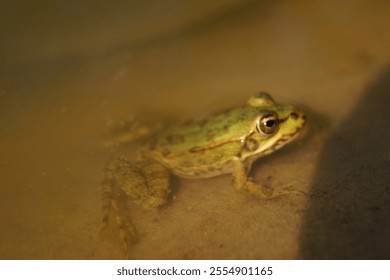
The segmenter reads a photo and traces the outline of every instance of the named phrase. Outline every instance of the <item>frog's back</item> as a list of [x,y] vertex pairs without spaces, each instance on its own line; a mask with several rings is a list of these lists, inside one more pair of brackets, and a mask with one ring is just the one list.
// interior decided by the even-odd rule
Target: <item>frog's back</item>
[[170,153],[180,153],[191,150],[195,148],[208,147],[216,143],[225,142],[235,139],[235,140],[247,134],[251,127],[255,118],[259,113],[258,108],[247,106],[234,109],[214,116],[204,122],[198,123],[192,123],[181,125],[171,126],[157,136],[155,149],[169,150]]
[[210,177],[231,172],[232,166],[232,160],[240,154],[242,147],[241,139],[247,135],[253,123],[253,121],[258,114],[258,109],[250,107],[240,107],[224,113],[213,116],[203,123],[193,123],[169,127],[156,136],[154,143],[149,152],[149,156],[156,160],[169,169],[175,174],[182,177]]

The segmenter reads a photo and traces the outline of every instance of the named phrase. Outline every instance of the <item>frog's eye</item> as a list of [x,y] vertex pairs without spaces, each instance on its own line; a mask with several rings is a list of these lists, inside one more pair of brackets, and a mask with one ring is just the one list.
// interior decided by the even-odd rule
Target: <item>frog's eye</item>
[[279,127],[279,120],[276,114],[267,112],[269,113],[266,113],[259,118],[257,122],[256,127],[259,132],[263,134],[268,135],[276,133]]

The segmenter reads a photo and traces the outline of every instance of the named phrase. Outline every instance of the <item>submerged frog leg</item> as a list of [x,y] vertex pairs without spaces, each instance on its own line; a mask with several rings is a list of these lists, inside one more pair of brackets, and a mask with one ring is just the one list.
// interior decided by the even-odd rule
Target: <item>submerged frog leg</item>
[[115,217],[126,252],[131,244],[137,241],[138,237],[134,226],[124,209],[115,193],[119,188],[132,200],[137,204],[145,208],[155,208],[165,203],[169,192],[169,174],[166,169],[155,161],[146,159],[139,161],[134,164],[123,158],[119,158],[109,161],[105,170],[105,178],[102,183],[103,191],[104,215],[103,222],[107,223],[109,209],[113,210]]
[[155,120],[150,124],[143,124],[137,120],[136,116],[130,116],[119,124],[114,126],[109,129],[108,134],[109,139],[104,140],[104,144],[107,146],[116,146],[132,142],[148,136],[160,130],[164,127],[164,123],[160,122],[156,122]]
[[281,189],[283,190],[275,190],[271,188],[263,186],[249,179],[247,175],[248,171],[245,165],[239,160],[235,160],[234,162],[233,179],[233,183],[236,190],[244,192],[253,195],[262,199],[270,199],[278,196],[290,194],[305,194],[298,191]]
[[124,215],[124,210],[117,198],[115,194],[115,184],[110,174],[106,174],[106,177],[101,184],[102,186],[103,212],[103,228],[107,226],[110,212],[111,209],[114,213],[115,221],[119,229],[119,233],[124,246],[125,252],[129,252],[129,246],[134,243],[138,240],[138,236],[135,228],[133,224],[129,218]]

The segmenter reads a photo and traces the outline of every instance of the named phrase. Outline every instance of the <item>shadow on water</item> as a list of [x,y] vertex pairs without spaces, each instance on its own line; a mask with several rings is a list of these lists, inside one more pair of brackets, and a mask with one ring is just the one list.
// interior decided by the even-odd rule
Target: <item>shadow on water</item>
[[312,187],[312,194],[303,226],[301,237],[301,257],[305,259],[390,259],[390,106],[390,68],[388,66],[368,88],[353,112],[341,125],[329,139],[325,147]]

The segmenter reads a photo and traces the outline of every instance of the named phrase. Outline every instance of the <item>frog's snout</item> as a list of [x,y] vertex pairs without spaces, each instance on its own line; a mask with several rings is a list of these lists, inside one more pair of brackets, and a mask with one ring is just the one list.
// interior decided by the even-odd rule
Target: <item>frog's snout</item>
[[305,116],[302,112],[301,117],[303,124],[305,124],[307,119],[306,116],[306,114]]
[[300,120],[298,119],[302,120],[303,124],[306,122],[306,115],[302,112],[298,111],[294,111],[290,113],[290,117],[294,120]]
[[299,114],[295,112],[291,112],[290,115],[291,118],[295,120],[299,118]]

